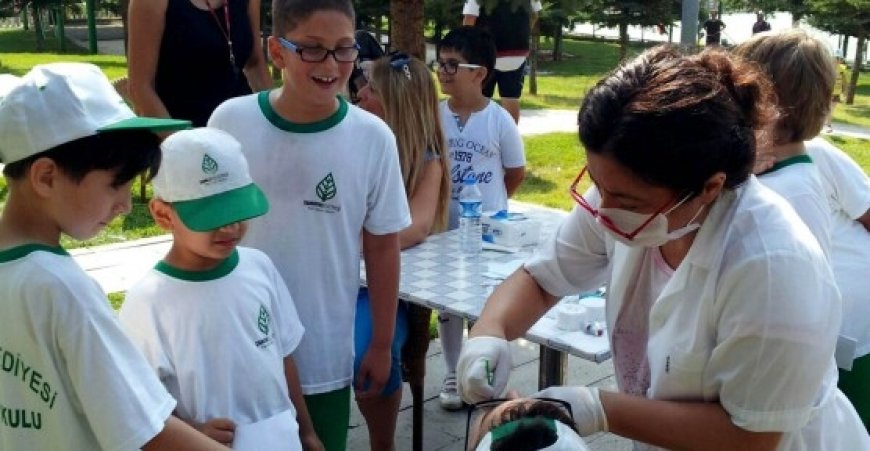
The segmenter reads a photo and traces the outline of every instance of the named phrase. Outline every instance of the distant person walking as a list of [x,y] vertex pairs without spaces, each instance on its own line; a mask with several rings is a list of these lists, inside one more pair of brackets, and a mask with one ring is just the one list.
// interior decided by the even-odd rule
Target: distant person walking
[[718,13],[715,11],[710,11],[710,18],[704,22],[703,27],[706,33],[706,45],[707,47],[720,45],[721,33],[727,26],[718,17]]
[[758,11],[756,15],[757,19],[755,23],[753,23],[752,30],[753,35],[763,32],[771,30],[770,23],[765,20],[763,11]]
[[530,0],[528,5],[520,4],[506,0],[500,0],[494,8],[482,8],[477,0],[466,0],[463,10],[463,25],[481,26],[491,33],[495,41],[497,56],[494,74],[488,78],[483,87],[484,97],[492,98],[497,84],[502,106],[508,111],[517,124],[519,120],[520,112],[519,99],[521,95],[524,82],[526,59],[529,54],[529,44],[531,31],[537,19],[537,14],[542,8],[540,0]]

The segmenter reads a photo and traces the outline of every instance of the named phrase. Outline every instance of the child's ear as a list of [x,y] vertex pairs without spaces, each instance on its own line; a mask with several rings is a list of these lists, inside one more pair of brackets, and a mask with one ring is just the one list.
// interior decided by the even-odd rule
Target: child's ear
[[481,67],[479,71],[474,72],[477,74],[478,80],[481,86],[483,86],[487,79],[489,75],[489,70],[485,67]]
[[60,170],[55,161],[49,158],[44,157],[36,159],[31,165],[27,177],[31,185],[34,192],[43,197],[49,197],[53,188],[57,185],[57,178],[63,175]]
[[149,210],[157,225],[165,230],[171,231],[173,228],[174,220],[172,212],[172,206],[168,203],[160,199],[154,198],[149,203]]
[[280,69],[286,68],[286,62],[282,51],[283,47],[275,36],[269,36],[267,39],[267,47],[269,56],[274,65]]

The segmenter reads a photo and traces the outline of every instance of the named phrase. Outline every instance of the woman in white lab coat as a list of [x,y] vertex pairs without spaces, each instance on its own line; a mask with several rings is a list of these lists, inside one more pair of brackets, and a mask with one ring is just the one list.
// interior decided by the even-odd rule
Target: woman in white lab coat
[[[571,189],[578,206],[528,262],[494,291],[463,350],[459,365],[460,391],[466,401],[474,402],[500,395],[507,385],[511,364],[507,341],[519,337],[561,297],[608,284],[607,318],[618,391],[581,387],[550,387],[537,395],[570,401],[578,429],[584,436],[605,430],[635,440],[640,448],[831,450],[870,449],[870,441],[851,405],[837,388],[833,355],[841,312],[840,297],[820,246],[791,207],[750,175],[755,153],[754,131],[763,128],[774,116],[770,83],[755,68],[715,49],[686,57],[663,47],[645,52],[598,83],[586,96],[579,114],[580,135],[588,160]],[[582,196],[575,189],[583,179],[595,185]]]

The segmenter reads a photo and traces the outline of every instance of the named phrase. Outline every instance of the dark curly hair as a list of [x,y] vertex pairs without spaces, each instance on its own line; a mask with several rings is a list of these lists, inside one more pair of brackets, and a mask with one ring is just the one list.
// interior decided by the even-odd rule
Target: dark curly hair
[[667,188],[679,193],[699,193],[707,180],[718,171],[726,174],[725,188],[730,189],[746,181],[752,170],[756,147],[756,130],[761,130],[776,117],[775,96],[769,81],[756,67],[717,49],[706,50],[696,55],[683,55],[674,47],[660,46],[649,50],[619,67],[595,85],[584,99],[578,117],[580,139],[588,152],[610,156],[647,183]]

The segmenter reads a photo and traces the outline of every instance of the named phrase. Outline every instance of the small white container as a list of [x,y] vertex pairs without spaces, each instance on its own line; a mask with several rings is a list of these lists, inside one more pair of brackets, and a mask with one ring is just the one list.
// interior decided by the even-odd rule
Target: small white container
[[560,302],[556,307],[556,324],[557,328],[567,331],[578,331],[582,329],[586,321],[587,313],[586,308],[575,302]]
[[605,303],[606,302],[604,298],[596,296],[582,297],[577,301],[578,305],[585,307],[587,316],[587,321],[592,322],[599,322],[604,323],[606,322]]

